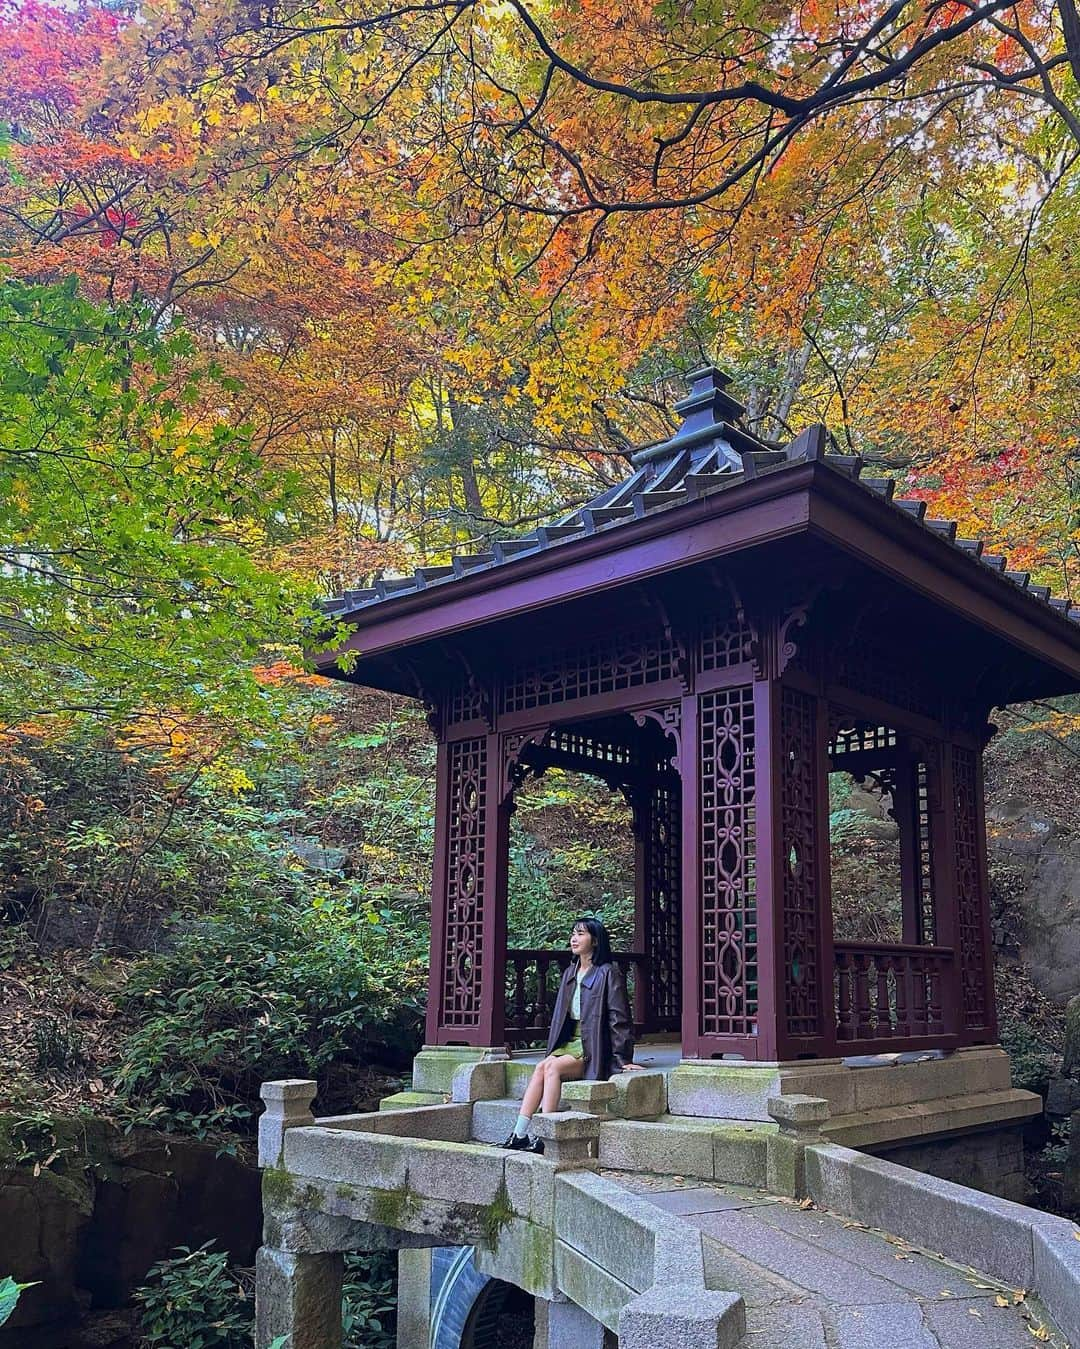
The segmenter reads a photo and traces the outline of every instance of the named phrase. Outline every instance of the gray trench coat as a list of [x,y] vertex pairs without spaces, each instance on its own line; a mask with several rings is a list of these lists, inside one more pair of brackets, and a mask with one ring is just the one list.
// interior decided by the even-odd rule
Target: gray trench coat
[[[584,1080],[604,1080],[633,1060],[634,1043],[633,1026],[623,975],[616,965],[611,963],[591,968],[582,981],[580,1035],[585,1055]],[[558,989],[547,1048],[549,1054],[564,1040],[578,966],[576,959],[564,973]]]

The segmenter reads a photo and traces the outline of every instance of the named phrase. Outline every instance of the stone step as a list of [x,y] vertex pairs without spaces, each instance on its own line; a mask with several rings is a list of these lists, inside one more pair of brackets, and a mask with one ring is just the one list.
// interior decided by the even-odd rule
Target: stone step
[[519,1111],[519,1102],[513,1099],[476,1101],[473,1106],[473,1136],[476,1141],[488,1143],[500,1143],[505,1140],[514,1127]]

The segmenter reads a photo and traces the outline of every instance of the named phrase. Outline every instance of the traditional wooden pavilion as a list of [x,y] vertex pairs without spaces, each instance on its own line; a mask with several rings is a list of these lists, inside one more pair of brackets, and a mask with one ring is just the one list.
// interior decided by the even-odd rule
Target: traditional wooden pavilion
[[[723,374],[711,367],[692,374],[677,435],[637,453],[627,479],[555,524],[329,602],[328,611],[354,629],[342,647],[317,656],[323,674],[422,698],[439,743],[428,1044],[522,1045],[544,1034],[552,985],[568,953],[506,950],[507,833],[515,792],[526,777],[556,765],[595,774],[624,791],[632,806],[636,844],[636,938],[619,957],[633,980],[635,1014],[642,1030],[680,1032],[684,1059],[730,1055],[760,1062],[994,1043],[996,1039],[981,760],[993,707],[1080,690],[1080,613],[941,520],[926,518],[924,502],[894,498],[892,480],[862,477],[860,460],[827,452],[825,428],[813,427],[782,448],[749,436]],[[903,941],[889,944],[834,940],[830,891],[828,773],[874,776],[890,795],[902,846]],[[345,674],[336,660],[343,648],[354,661]]]

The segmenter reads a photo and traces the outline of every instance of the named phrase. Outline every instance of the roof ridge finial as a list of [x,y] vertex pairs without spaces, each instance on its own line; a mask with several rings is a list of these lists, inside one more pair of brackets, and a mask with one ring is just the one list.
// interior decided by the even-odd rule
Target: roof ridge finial
[[675,403],[674,408],[683,418],[683,423],[672,439],[674,445],[686,437],[698,434],[707,428],[737,421],[745,412],[745,407],[726,390],[733,377],[711,362],[686,374],[685,379],[690,387],[687,396]]

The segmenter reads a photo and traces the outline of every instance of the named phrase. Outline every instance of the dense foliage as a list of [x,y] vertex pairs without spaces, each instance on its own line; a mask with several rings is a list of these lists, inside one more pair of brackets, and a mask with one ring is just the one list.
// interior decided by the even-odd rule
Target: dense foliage
[[[226,1253],[213,1251],[208,1244],[195,1250],[179,1247],[175,1255],[155,1264],[134,1296],[140,1311],[141,1349],[246,1349],[252,1343],[253,1305],[250,1284],[229,1269]],[[394,1256],[377,1255],[347,1255],[342,1311],[344,1337],[342,1349],[393,1349],[395,1334]]]

